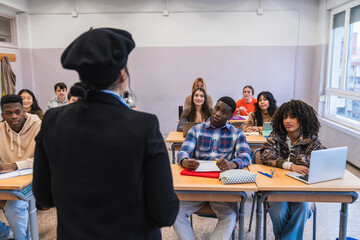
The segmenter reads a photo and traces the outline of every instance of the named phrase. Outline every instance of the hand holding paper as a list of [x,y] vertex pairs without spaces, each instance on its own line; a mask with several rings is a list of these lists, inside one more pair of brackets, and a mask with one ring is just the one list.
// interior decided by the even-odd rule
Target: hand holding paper
[[193,171],[197,169],[200,164],[199,162],[194,159],[190,159],[191,158],[187,159],[183,159],[181,163],[182,166],[186,169],[190,171]]
[[216,163],[219,168],[222,171],[233,169],[237,168],[237,164],[236,163],[231,161],[227,161],[227,160],[223,158],[219,159],[216,158],[214,159],[218,162]]

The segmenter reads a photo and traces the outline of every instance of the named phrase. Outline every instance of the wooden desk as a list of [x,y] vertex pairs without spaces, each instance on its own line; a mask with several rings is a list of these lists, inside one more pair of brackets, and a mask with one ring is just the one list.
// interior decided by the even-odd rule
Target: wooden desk
[[247,122],[247,119],[242,119],[244,120],[228,120],[229,123],[233,125],[242,125],[242,124]]
[[358,195],[355,191],[360,191],[360,179],[349,172],[347,170],[343,179],[340,179],[313,184],[307,184],[286,176],[285,173],[290,171],[282,169],[275,168],[279,177],[270,178],[258,173],[259,170],[270,174],[270,168],[274,168],[268,166],[255,164],[248,166],[250,171],[257,174],[257,180],[256,184],[258,189],[257,214],[256,227],[256,239],[261,239],[261,230],[262,206],[265,200],[270,201],[293,202],[330,202],[341,203],[339,234],[339,240],[346,240],[347,216],[348,203],[352,203],[357,199]]
[[[172,153],[172,163],[175,163],[175,151],[176,151],[180,150],[181,146],[185,139],[183,136],[183,133],[181,132],[171,131],[173,132],[170,132],[165,141],[165,142],[172,143],[171,147]],[[249,136],[246,136],[247,141],[250,147],[251,151],[253,151],[257,148],[261,147],[261,146],[265,141],[266,143],[266,139],[264,136],[260,135],[256,136],[252,135],[247,135]]]
[[246,201],[247,196],[244,191],[257,191],[256,183],[238,184],[233,184],[225,185],[221,183],[218,179],[212,178],[207,178],[201,177],[180,175],[180,172],[184,169],[179,165],[171,164],[174,188],[176,193],[178,197],[181,201],[203,201],[236,202],[240,202],[239,230],[239,239],[244,239],[244,205]]
[[33,240],[38,240],[39,238],[37,222],[36,208],[35,203],[35,199],[32,192],[32,175],[21,176],[17,177],[4,179],[0,180],[0,200],[23,200],[29,202],[29,217],[30,229],[28,229],[28,237],[31,231],[31,236]]

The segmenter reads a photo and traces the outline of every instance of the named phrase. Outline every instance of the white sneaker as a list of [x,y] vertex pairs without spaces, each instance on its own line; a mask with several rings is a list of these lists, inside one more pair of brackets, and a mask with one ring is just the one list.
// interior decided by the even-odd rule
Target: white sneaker
[[10,230],[9,234],[7,238],[8,239],[15,239],[14,236],[13,232]]

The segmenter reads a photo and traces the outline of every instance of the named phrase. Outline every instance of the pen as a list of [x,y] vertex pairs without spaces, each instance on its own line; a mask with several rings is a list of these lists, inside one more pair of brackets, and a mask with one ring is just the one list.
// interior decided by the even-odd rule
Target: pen
[[274,171],[271,169],[270,168],[271,176],[274,177]]
[[278,172],[277,174],[276,169],[274,169],[276,176],[279,177]]
[[270,174],[259,171],[257,172],[261,174],[262,174],[270,178],[272,178],[272,176]]

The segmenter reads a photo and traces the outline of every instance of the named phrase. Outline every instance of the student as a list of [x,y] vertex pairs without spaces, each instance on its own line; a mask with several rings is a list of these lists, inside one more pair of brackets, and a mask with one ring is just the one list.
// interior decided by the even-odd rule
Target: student
[[[251,152],[246,140],[244,133],[227,122],[231,117],[236,108],[236,103],[231,97],[223,97],[218,100],[215,106],[211,117],[205,122],[191,128],[178,154],[177,159],[179,164],[188,170],[195,170],[200,163],[194,159],[214,161],[216,158],[218,167],[223,171],[236,168],[241,169],[249,165],[251,161]],[[234,211],[234,204],[223,202],[209,202],[211,207],[217,215],[218,222],[210,239],[229,239],[236,224],[236,215],[237,211]],[[193,202],[181,201],[179,213],[174,224],[174,228],[179,240],[191,240],[195,239],[194,233],[190,224],[188,217],[202,207],[207,202]]]
[[184,110],[181,116],[176,130],[182,132],[183,130],[183,123],[186,122],[203,122],[207,120],[211,115],[211,111],[208,105],[206,91],[202,88],[198,88],[193,91],[191,98],[191,103],[190,107],[191,108]]
[[40,107],[38,105],[37,100],[34,95],[33,92],[27,89],[23,89],[19,91],[18,96],[19,94],[22,98],[23,102],[23,109],[26,113],[38,115],[40,119],[42,119],[44,114]]
[[86,90],[83,85],[83,84],[79,82],[77,83],[76,83],[71,87],[67,96],[68,102],[68,103],[72,103],[77,102],[77,101],[85,98],[87,94]]
[[254,112],[249,114],[249,117],[246,124],[243,128],[246,132],[260,132],[262,131],[262,127],[264,122],[270,122],[273,115],[277,107],[276,105],[276,101],[271,93],[267,91],[260,92],[257,98],[257,103],[255,103],[255,110]]
[[257,99],[253,98],[254,93],[254,89],[252,86],[248,85],[246,85],[243,89],[243,98],[241,99],[236,102],[236,110],[233,115],[236,116],[248,116],[250,113],[255,111],[255,105],[253,104],[257,103]]
[[67,103],[67,96],[66,98],[67,92],[67,87],[65,83],[61,82],[55,84],[54,89],[56,96],[55,96],[49,100],[46,110],[46,111],[50,109],[51,108],[53,108],[66,105]]
[[[291,100],[278,108],[272,120],[273,131],[270,135],[260,151],[262,163],[266,165],[287,169],[304,174],[309,174],[310,155],[312,151],[322,149],[322,146],[318,138],[318,134],[320,126],[316,111],[309,105],[299,100]],[[305,202],[269,202],[270,206],[269,212],[273,223],[273,229],[276,239],[289,240],[302,239],[306,220],[311,217],[311,203]]]
[[131,34],[123,30],[108,28],[91,29],[82,34],[69,45],[62,54],[61,61],[64,68],[76,70],[82,82],[88,90],[88,95],[84,100],[59,108],[51,109],[45,114],[41,130],[36,139],[36,150],[34,166],[33,192],[39,205],[46,207],[56,207],[58,220],[57,235],[59,239],[161,239],[160,227],[172,225],[178,212],[178,199],[174,191],[168,153],[162,136],[160,132],[158,120],[155,115],[129,109],[121,96],[130,81],[127,66],[128,55],[135,46]]
[[[192,93],[195,89],[199,88],[203,88],[206,92],[206,86],[204,80],[201,78],[196,78],[193,84],[192,89]],[[185,102],[183,108],[183,110],[190,108],[191,102],[191,96],[193,95],[190,95],[186,97]],[[209,94],[207,94],[207,98],[209,107],[211,109],[213,107],[213,103],[212,98]]]
[[[37,115],[25,113],[23,109],[23,102],[21,96],[12,94],[6,95],[1,98],[1,115],[4,121],[0,123],[0,173],[10,172],[21,169],[32,168],[35,148],[35,137],[38,133],[40,129],[41,121]],[[7,200],[4,207],[5,217],[7,218],[10,228],[0,221],[0,239],[10,239],[14,238],[23,240],[27,239],[28,218],[29,216],[28,210],[29,206],[27,201],[17,200]]]

